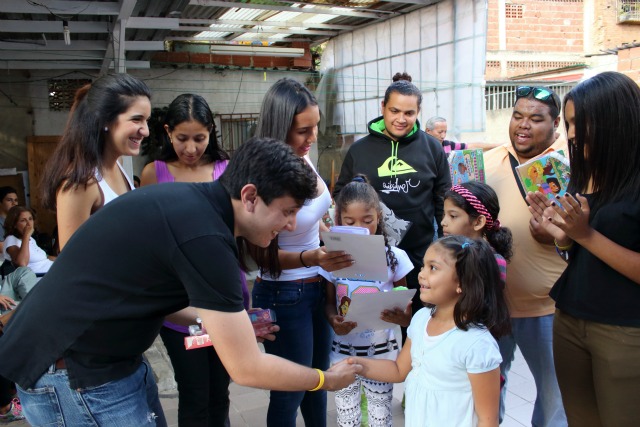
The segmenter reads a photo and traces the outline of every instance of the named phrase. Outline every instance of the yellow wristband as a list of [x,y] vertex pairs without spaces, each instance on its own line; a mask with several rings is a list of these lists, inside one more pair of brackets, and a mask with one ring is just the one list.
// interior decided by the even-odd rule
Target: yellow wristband
[[554,243],[557,248],[561,251],[567,251],[572,248],[573,244],[573,240],[569,245],[565,246],[560,246],[554,238]]
[[319,381],[318,385],[314,388],[307,391],[311,391],[311,392],[320,390],[323,386],[325,381],[325,377],[323,371],[319,369],[314,369],[318,372],[319,376]]

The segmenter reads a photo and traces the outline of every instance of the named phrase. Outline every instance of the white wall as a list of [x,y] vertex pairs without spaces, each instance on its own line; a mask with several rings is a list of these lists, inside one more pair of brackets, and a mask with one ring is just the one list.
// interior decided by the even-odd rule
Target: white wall
[[[90,74],[57,70],[53,71],[13,71],[0,73],[0,164],[0,168],[16,167],[21,170],[26,168],[26,136],[35,135],[59,135],[63,132],[69,111],[59,112],[49,111],[47,80],[54,78],[76,79],[87,78],[95,79],[95,74]],[[177,95],[190,92],[199,94],[205,98],[215,113],[225,114],[240,113],[258,113],[265,92],[275,81],[283,77],[290,77],[304,82],[310,74],[300,72],[272,70],[226,70],[222,72],[211,70],[174,70],[162,68],[156,69],[131,71],[131,74],[144,80],[152,91],[152,107],[162,107],[168,105]],[[139,173],[144,165],[144,159],[135,158],[133,169],[135,174]]]
[[413,82],[423,93],[423,103],[419,118],[422,125],[430,116],[444,116],[449,122],[449,132],[452,136],[470,132],[482,132],[484,128],[483,80],[485,64],[487,16],[486,2],[482,0],[445,0],[439,3],[387,21],[337,37],[329,41],[322,58],[322,71],[326,74],[332,73],[336,79],[338,100],[330,124],[339,125],[342,133],[355,134],[366,132],[366,125],[368,121],[380,115],[380,103],[393,75],[397,72],[407,71],[412,76]]

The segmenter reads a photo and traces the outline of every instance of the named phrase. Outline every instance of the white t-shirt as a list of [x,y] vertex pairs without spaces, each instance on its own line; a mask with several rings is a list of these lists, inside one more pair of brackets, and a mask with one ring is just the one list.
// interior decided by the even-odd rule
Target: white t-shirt
[[[49,260],[45,251],[39,247],[33,237],[30,237],[29,242],[29,252],[30,256],[28,266],[32,270],[37,274],[46,273],[54,262]],[[22,240],[12,235],[6,237],[4,244],[3,253],[6,260],[11,260],[11,256],[7,253],[7,248],[14,246],[21,248]]]

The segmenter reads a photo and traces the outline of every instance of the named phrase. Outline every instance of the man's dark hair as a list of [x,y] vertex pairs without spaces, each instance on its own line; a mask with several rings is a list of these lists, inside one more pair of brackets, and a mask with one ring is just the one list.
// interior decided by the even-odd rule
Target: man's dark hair
[[232,157],[225,171],[219,179],[220,182],[233,199],[240,199],[241,189],[248,184],[254,184],[259,195],[267,205],[277,198],[285,196],[290,196],[302,205],[308,200],[315,197],[317,190],[317,179],[316,175],[303,158],[296,155],[290,147],[281,141],[270,138],[252,138],[242,144]]
[[12,194],[13,193],[17,194],[17,190],[14,188],[10,186],[2,186],[4,187],[0,187],[0,201],[2,201],[8,194]]
[[519,99],[531,99],[543,103],[549,107],[549,113],[552,119],[554,120],[559,116],[560,112],[561,101],[557,93],[550,88],[545,86],[535,86],[537,87],[532,87],[533,89],[538,88],[548,91],[551,95],[548,99],[544,100],[534,97],[534,90],[531,90],[526,96],[516,97],[515,105]]
[[409,96],[417,96],[417,101],[418,109],[420,109],[422,100],[422,92],[412,83],[412,79],[410,75],[406,73],[397,73],[392,77],[393,83],[386,89],[383,104],[386,105],[392,93],[398,93],[402,95]]

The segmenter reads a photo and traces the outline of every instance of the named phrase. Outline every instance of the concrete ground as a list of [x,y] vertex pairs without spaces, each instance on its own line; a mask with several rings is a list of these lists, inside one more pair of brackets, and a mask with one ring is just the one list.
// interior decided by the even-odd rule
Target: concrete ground
[[[521,354],[518,350],[510,374],[506,405],[506,416],[501,427],[519,427],[530,426],[536,392],[534,380]],[[269,399],[269,391],[249,388],[231,384],[230,389],[231,408],[230,413],[231,427],[264,427]],[[178,399],[175,387],[171,388],[172,381],[167,381],[166,375],[170,375],[170,365],[162,365],[156,357],[164,358],[160,350],[157,354],[147,352],[147,357],[152,361],[156,374],[160,373],[166,377],[160,379],[161,391],[161,401],[170,427],[178,427],[177,418]],[[394,388],[393,410],[394,426],[400,427],[404,426],[404,416],[401,404],[403,392],[403,384],[397,384]],[[333,393],[329,393],[327,413],[328,427],[337,427]],[[8,424],[14,427],[30,427],[26,421],[18,421]],[[302,427],[305,423],[299,415],[297,425]]]

